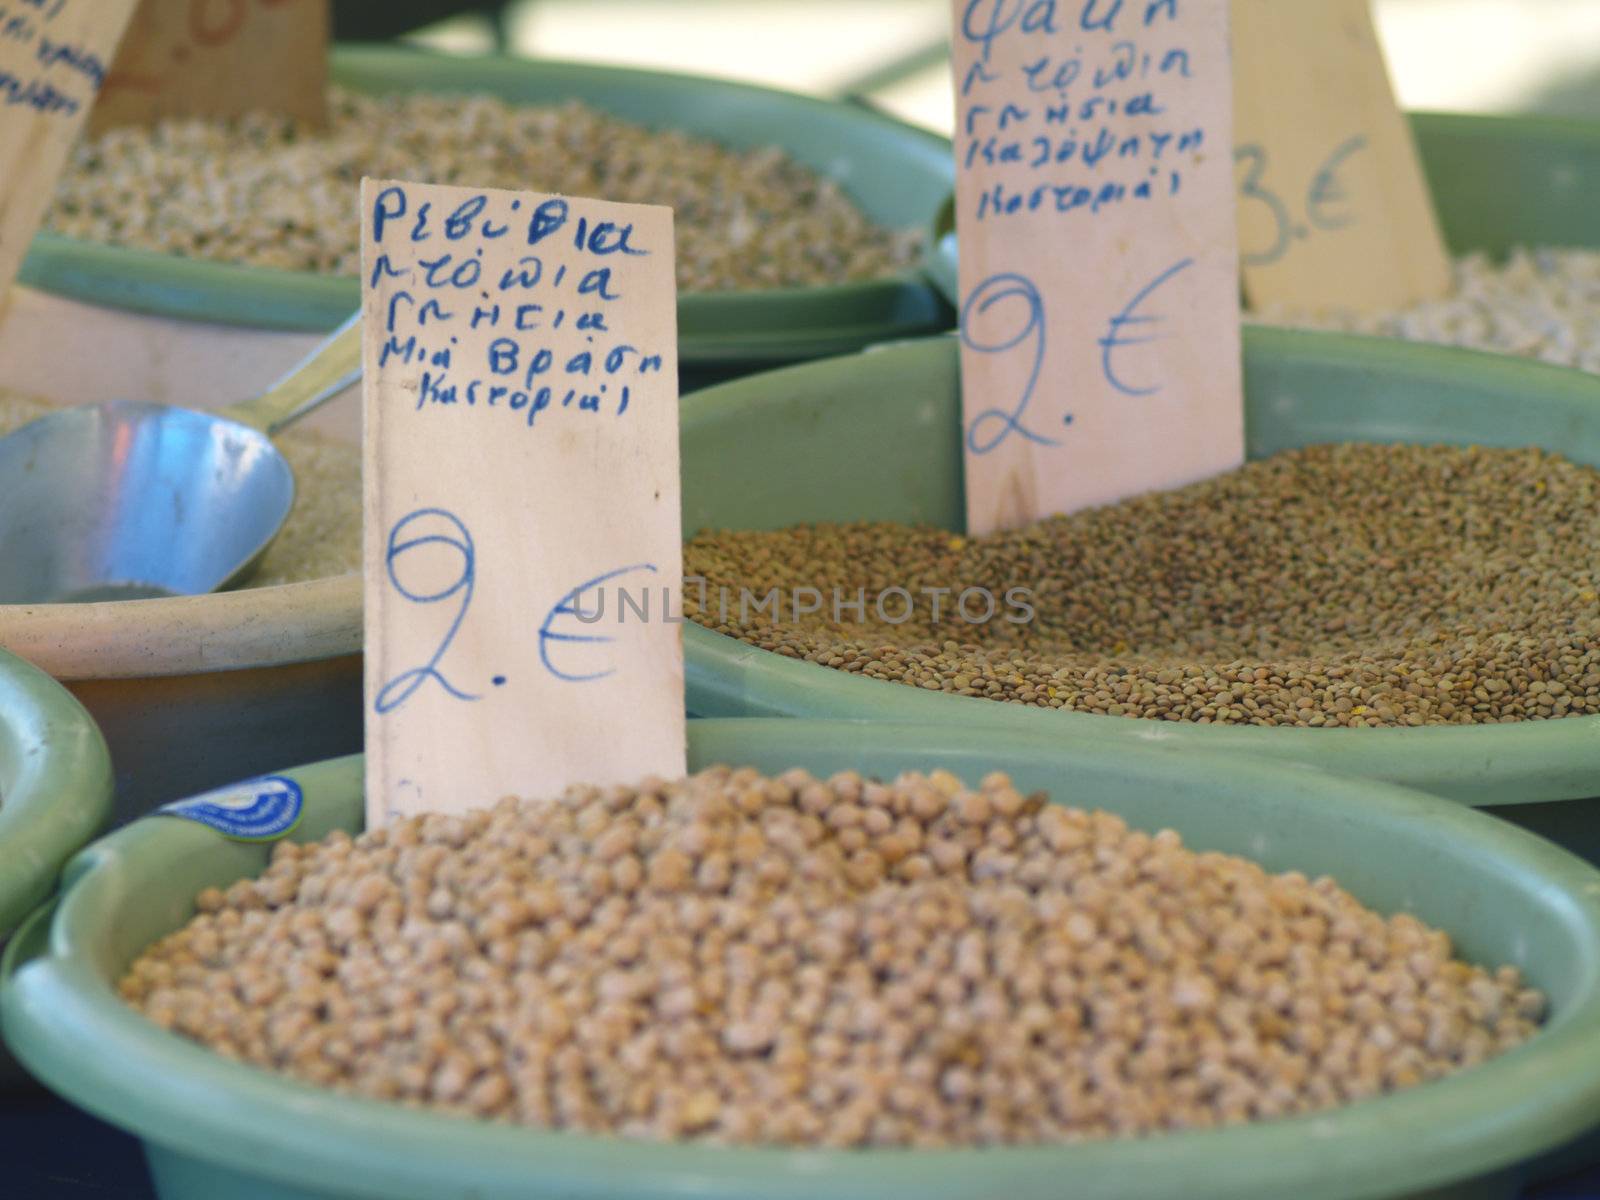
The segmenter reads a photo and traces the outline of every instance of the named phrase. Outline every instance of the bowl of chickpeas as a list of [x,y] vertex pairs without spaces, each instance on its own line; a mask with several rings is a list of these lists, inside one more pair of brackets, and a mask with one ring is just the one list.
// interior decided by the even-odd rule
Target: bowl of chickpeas
[[[688,776],[522,797],[461,796],[461,807],[363,828],[363,760],[354,756],[249,781],[112,835],[74,860],[61,902],[22,932],[5,965],[0,1012],[23,1060],[48,1086],[141,1138],[162,1200],[210,1200],[266,1190],[292,1200],[573,1197],[1013,1196],[1124,1197],[1514,1196],[1530,1159],[1589,1128],[1600,1108],[1600,873],[1566,851],[1439,797],[1297,767],[989,730],[798,720],[691,721]],[[241,842],[235,818],[258,803],[288,817],[272,842]]]

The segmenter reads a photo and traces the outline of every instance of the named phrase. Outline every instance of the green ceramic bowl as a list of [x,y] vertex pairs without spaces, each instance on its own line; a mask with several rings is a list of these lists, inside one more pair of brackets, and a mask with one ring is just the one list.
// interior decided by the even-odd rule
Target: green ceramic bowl
[[103,738],[83,707],[56,681],[18,658],[0,650],[0,940],[4,940],[49,895],[64,862],[102,829],[111,813],[111,769]]
[[1418,112],[1410,117],[1445,238],[1453,252],[1484,251],[1498,256],[1518,246],[1600,246],[1600,219],[1592,199],[1600,185],[1600,123],[1548,117],[1502,117]]
[[[1590,855],[1600,855],[1600,805],[1570,802],[1600,795],[1600,716],[1494,726],[1348,730],[1205,726],[1066,712],[967,698],[857,676],[761,651],[693,624],[684,625],[689,711],[701,716],[853,717],[1006,728],[1060,736],[1085,735],[1123,748],[1158,743],[1183,750],[1294,759],[1326,770],[1409,785],[1473,805],[1489,805]],[[726,384],[685,399],[682,438],[685,534],[708,528],[771,529],[802,522],[870,519],[927,522],[957,531],[964,527],[960,432],[960,378],[957,341],[947,337],[911,342]],[[1515,359],[1363,338],[1250,328],[1244,338],[1248,454],[1255,459],[1295,446],[1348,440],[1546,446],[1587,464],[1600,465],[1600,378]]]
[[[0,650],[0,943],[4,943],[30,912],[49,897],[63,863],[105,826],[110,814],[112,783],[109,757],[98,729],[80,704],[53,678]],[[20,1076],[0,1043],[0,1090],[17,1082]]]
[[[692,723],[690,763],[735,762],[773,771],[799,765],[824,774],[849,766],[882,776],[941,765],[972,782],[995,767],[1062,800],[1114,810],[1140,828],[1175,827],[1192,846],[1246,854],[1273,868],[1333,873],[1366,902],[1384,910],[1408,910],[1451,931],[1468,958],[1518,963],[1553,1000],[1550,1026],[1518,1051],[1454,1078],[1322,1115],[1220,1131],[1048,1149],[930,1152],[800,1152],[656,1145],[496,1126],[342,1097],[225,1060],[152,1026],[118,1001],[112,984],[142,947],[188,919],[197,890],[261,871],[269,850],[225,841],[207,828],[171,818],[149,818],[93,846],[72,862],[62,900],[17,937],[5,963],[0,1018],[26,1064],[64,1097],[142,1138],[162,1200],[727,1200],[845,1198],[1092,1200],[1182,1197],[1186,1200],[1362,1200],[1379,1197],[1511,1197],[1522,1180],[1521,1163],[1593,1122],[1600,1111],[1600,873],[1560,850],[1462,807],[1417,793],[1266,762],[1216,760],[1109,744],[913,726],[781,721]],[[361,760],[347,758],[295,772],[308,796],[302,838],[361,827]]]
[[[738,148],[776,145],[841,185],[867,215],[888,228],[927,228],[953,181],[949,142],[890,118],[849,105],[712,79],[587,65],[493,57],[458,58],[399,47],[344,47],[334,50],[331,77],[360,92],[488,92],[518,103],[556,103],[574,98],[645,126],[678,128]],[[325,331],[343,321],[360,303],[357,279],[227,265],[40,234],[23,265],[20,281],[43,290],[102,305],[173,317],[273,329]],[[876,341],[949,328],[952,314],[918,270],[909,270],[893,278],[834,286],[682,295],[679,307],[680,364],[697,378],[846,352]]]
[[[1454,254],[1482,251],[1498,257],[1515,248],[1545,246],[1600,247],[1600,219],[1592,199],[1600,185],[1600,123],[1559,118],[1492,116],[1422,112],[1409,115],[1445,240]],[[953,233],[953,202],[947,199],[935,219],[927,268],[940,291],[953,301],[958,296],[956,239]]]

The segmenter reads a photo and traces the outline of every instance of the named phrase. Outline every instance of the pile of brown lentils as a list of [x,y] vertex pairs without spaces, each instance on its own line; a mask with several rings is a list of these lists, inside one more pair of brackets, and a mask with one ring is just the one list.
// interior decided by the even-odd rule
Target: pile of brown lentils
[[[1600,714],[1600,472],[1541,450],[1339,443],[1282,453],[1198,484],[975,539],[928,527],[878,523],[803,526],[772,532],[703,531],[685,547],[685,575],[707,580],[685,588],[685,612],[696,622],[760,648],[854,674],[925,689],[1034,706],[1157,720],[1270,726],[1359,727],[1494,723]],[[994,619],[968,624],[954,610],[961,591],[988,588],[1000,606]],[[1032,590],[1033,620],[1014,624],[1003,596],[1018,587]],[[793,619],[794,589],[812,587],[824,593],[823,610]],[[894,587],[912,593],[914,610],[893,596],[880,609],[871,601]],[[778,613],[759,604],[774,587],[786,607]],[[865,593],[864,615],[848,605]]]
[[198,896],[199,916],[146,951],[120,983],[123,997],[157,1023],[227,1055],[347,1093],[540,1127],[666,1139],[843,1147],[1026,1144],[1203,1128],[1314,1111],[1429,1081],[1514,1047],[1535,1033],[1545,1002],[1509,966],[1492,973],[1453,959],[1448,936],[1407,915],[1378,916],[1326,878],[1271,874],[1245,859],[1187,850],[1174,832],[1132,832],[1118,816],[1055,806],[991,774],[974,790],[943,770],[879,784],[845,772],[824,781],[796,769],[774,779],[720,766],[681,781],[570,790],[554,802],[503,801],[487,812],[416,817],[359,837],[277,847],[265,875]]
[[673,207],[679,284],[685,292],[816,285],[883,277],[915,262],[921,235],[876,227],[837,186],[774,148],[737,152],[679,131],[646,129],[575,102],[554,106],[519,106],[485,95],[401,94],[370,96],[333,89],[328,129],[314,132],[281,115],[255,114],[232,120],[171,119],[151,127],[116,128],[78,143],[56,194],[47,227],[73,237],[238,264],[348,275],[359,273],[358,223],[352,219],[362,176],[477,187],[526,189]]

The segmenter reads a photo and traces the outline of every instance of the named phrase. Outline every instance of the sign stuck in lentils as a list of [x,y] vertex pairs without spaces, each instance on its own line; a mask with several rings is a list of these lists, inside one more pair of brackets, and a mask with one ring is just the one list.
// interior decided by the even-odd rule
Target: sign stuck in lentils
[[[361,462],[360,449],[307,431],[289,431],[273,439],[293,470],[297,492],[291,513],[258,568],[242,586],[249,588],[308,581],[358,571],[361,565]],[[48,402],[0,390],[0,437],[56,408]]]
[[[685,589],[685,613],[697,623],[763,649],[858,675],[946,693],[1026,705],[1155,720],[1274,726],[1363,727],[1494,723],[1600,714],[1600,472],[1541,450],[1338,443],[1282,453],[1194,485],[971,540],[933,527],[876,523],[801,526],[772,532],[702,531],[685,546],[685,576],[707,581]],[[868,601],[862,614],[831,604],[787,623],[739,597],[810,590]],[[970,587],[1001,596],[1029,589],[1032,620],[963,621],[952,601]],[[907,605],[871,602],[899,587],[917,599],[907,621]],[[925,589],[945,589],[944,612],[936,622]]]
[[1453,295],[1392,313],[1366,314],[1338,311],[1311,314],[1270,308],[1255,316],[1266,323],[1373,335],[1516,355],[1600,374],[1600,252],[1584,249],[1517,249],[1501,264],[1480,253],[1467,256],[1456,262]]
[[847,771],[824,781],[796,769],[776,778],[717,766],[685,780],[604,789],[575,787],[553,802],[509,800],[465,816],[428,815],[310,845],[279,844],[263,876],[200,893],[192,921],[146,950],[119,984],[122,996],[156,1023],[231,1057],[346,1093],[524,1125],[655,1139],[841,1147],[1041,1144],[1205,1128],[1327,1109],[1442,1077],[1518,1045],[1535,1033],[1546,1003],[1510,966],[1491,972],[1453,959],[1449,936],[1407,915],[1379,916],[1328,879],[1270,873],[1246,859],[1187,850],[1174,832],[1133,832],[1118,816],[1057,806],[994,773],[972,789],[946,771],[875,783]]
[[526,189],[669,206],[675,210],[678,282],[681,291],[716,291],[833,284],[886,276],[916,263],[921,233],[886,231],[869,221],[835,183],[798,164],[777,147],[737,152],[679,131],[646,129],[573,101],[559,106],[517,106],[490,96],[415,93],[371,96],[333,89],[328,130],[311,132],[285,117],[260,113],[232,120],[167,120],[154,126],[117,128],[79,144],[58,188],[47,226],[71,237],[236,264],[352,276],[359,274],[358,227],[351,218],[362,176],[489,188]]

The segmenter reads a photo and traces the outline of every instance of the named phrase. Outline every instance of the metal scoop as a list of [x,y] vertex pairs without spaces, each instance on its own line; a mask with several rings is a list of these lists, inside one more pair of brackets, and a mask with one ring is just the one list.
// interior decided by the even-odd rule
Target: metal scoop
[[242,582],[257,565],[290,512],[294,499],[294,475],[269,437],[309,413],[359,379],[361,340],[359,312],[264,396],[212,413],[127,400],[72,408],[40,418],[0,440],[0,604],[63,603],[202,594]]

